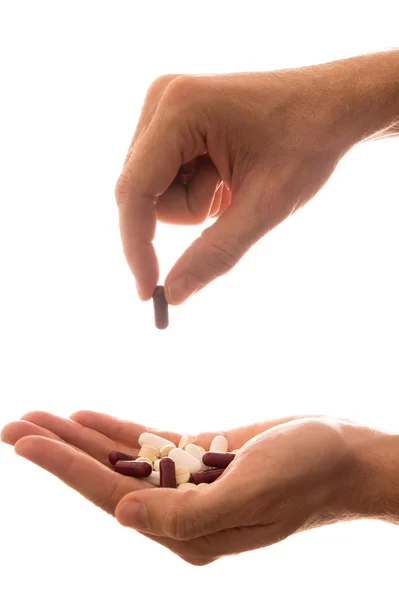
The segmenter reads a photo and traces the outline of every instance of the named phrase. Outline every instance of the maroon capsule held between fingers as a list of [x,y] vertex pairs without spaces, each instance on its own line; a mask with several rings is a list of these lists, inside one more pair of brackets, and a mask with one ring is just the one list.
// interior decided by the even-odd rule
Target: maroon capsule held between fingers
[[114,471],[121,474],[137,478],[144,478],[149,476],[152,471],[152,467],[150,463],[143,461],[118,461],[114,466]]
[[111,465],[115,465],[118,461],[131,461],[135,460],[136,457],[133,456],[127,453],[126,453],[119,451],[112,451],[109,455],[109,461]]
[[236,454],[225,452],[207,452],[202,456],[202,460],[205,466],[214,467],[225,469],[234,459]]
[[155,324],[157,328],[162,330],[167,328],[169,324],[168,308],[168,304],[165,297],[164,290],[164,286],[156,286],[153,295],[154,316],[155,320]]
[[224,471],[224,469],[212,469],[214,470],[203,471],[196,473],[191,476],[191,481],[197,485],[201,483],[211,483],[215,481]]
[[159,464],[160,476],[160,488],[176,488],[177,486],[175,465],[174,461],[170,458],[166,457],[161,459]]

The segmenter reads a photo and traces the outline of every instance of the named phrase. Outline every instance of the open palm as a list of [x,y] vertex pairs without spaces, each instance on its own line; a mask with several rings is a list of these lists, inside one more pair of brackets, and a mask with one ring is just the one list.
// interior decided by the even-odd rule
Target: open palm
[[[79,411],[67,419],[44,412],[36,411],[24,415],[21,420],[10,423],[3,428],[1,440],[14,446],[17,454],[33,462],[56,476],[96,505],[112,515],[123,498],[130,493],[154,487],[149,483],[115,473],[108,462],[108,456],[112,450],[120,450],[135,455],[139,452],[138,438],[143,431],[151,431],[178,444],[181,435],[173,432],[156,430],[133,422],[121,420],[101,413],[86,411]],[[202,433],[196,436],[194,442],[199,445],[208,448],[213,437],[220,433],[227,437],[230,449],[240,448],[255,436],[281,424],[295,420],[299,417],[287,417],[226,431]],[[209,545],[208,535],[192,541],[172,539],[169,537],[146,535],[162,544],[192,564],[205,564],[210,561],[197,558],[204,553],[198,551],[198,546]]]

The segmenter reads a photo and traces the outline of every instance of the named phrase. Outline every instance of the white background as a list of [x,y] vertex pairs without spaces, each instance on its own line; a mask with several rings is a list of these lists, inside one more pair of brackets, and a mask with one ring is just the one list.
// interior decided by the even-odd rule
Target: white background
[[[78,409],[93,409],[162,427],[186,431],[227,427],[285,414],[314,412],[350,417],[375,426],[399,431],[398,382],[398,139],[366,143],[346,156],[316,199],[259,243],[233,272],[170,313],[171,328],[161,333],[154,328],[151,304],[140,304],[121,250],[113,191],[149,83],[165,72],[216,72],[272,69],[320,62],[399,45],[394,2],[343,3],[251,2],[90,2],[86,1],[18,2],[1,2],[0,17],[1,96],[0,101],[0,426],[29,410],[42,409],[66,416]],[[46,472],[14,455],[12,448],[2,445],[0,452],[0,596],[5,599],[82,599],[135,598],[139,593],[168,600],[186,593],[191,599],[222,596],[236,600],[251,595],[278,598],[372,598],[394,592],[397,581],[397,529],[374,521],[338,525],[298,535],[274,547],[217,562],[202,569],[187,565],[166,550],[124,528]],[[161,226],[156,239],[164,278],[169,267],[199,231]]]

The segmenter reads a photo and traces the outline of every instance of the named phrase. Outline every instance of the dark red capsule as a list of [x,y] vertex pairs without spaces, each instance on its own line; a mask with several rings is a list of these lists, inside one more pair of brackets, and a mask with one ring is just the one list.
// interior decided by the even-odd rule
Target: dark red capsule
[[225,452],[226,453],[220,452],[207,452],[202,456],[202,460],[205,466],[214,467],[225,469],[234,459],[236,454]]
[[171,458],[166,457],[161,459],[159,464],[160,476],[160,488],[177,488],[176,476],[175,463]]
[[153,296],[154,316],[155,320],[155,324],[157,328],[162,330],[167,328],[169,324],[168,308],[168,304],[165,297],[164,290],[164,286],[157,286],[154,291]]
[[213,469],[209,470],[200,472],[193,474],[191,478],[192,482],[196,484],[205,483],[211,483],[215,481],[224,471],[224,469]]
[[137,478],[143,478],[147,477],[151,474],[152,470],[152,466],[148,463],[143,461],[118,461],[114,466],[114,471],[121,474]]
[[118,451],[112,451],[109,456],[109,461],[111,465],[115,465],[118,461],[130,461],[135,460],[136,457],[133,456],[127,453],[122,452]]

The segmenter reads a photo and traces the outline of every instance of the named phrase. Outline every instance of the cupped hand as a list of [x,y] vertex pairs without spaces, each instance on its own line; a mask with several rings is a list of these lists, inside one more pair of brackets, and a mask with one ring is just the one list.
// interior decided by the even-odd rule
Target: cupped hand
[[[151,484],[115,473],[109,465],[108,458],[111,450],[119,450],[135,455],[139,452],[138,437],[144,431],[150,431],[177,443],[182,435],[168,431],[161,431],[99,413],[88,411],[77,412],[67,419],[41,411],[26,413],[19,421],[11,422],[2,429],[1,440],[14,446],[17,454],[35,463],[53,474],[103,510],[118,517],[118,508],[126,501],[130,503],[132,492],[147,491],[156,491]],[[159,529],[159,513],[154,522],[158,528],[153,536],[151,531],[143,533],[166,546],[186,560],[195,564],[204,564],[214,559],[209,552],[205,553],[204,548],[212,547],[212,536],[203,535],[198,541],[178,540],[182,535],[177,529],[174,535],[172,529],[173,497],[171,507],[166,519],[164,535]],[[228,439],[230,448],[241,448],[253,437],[282,423],[299,417],[286,417],[239,428],[226,432],[209,432],[197,435],[194,442],[208,448],[212,439],[216,434],[224,434]],[[178,498],[184,504],[191,501],[192,496],[186,491],[175,490]],[[204,510],[209,496],[202,489],[195,490],[199,502],[205,501]],[[220,545],[215,545],[215,550],[220,553]]]
[[275,543],[300,530],[337,520],[343,515],[347,518],[351,510],[345,502],[353,493],[356,448],[364,447],[377,433],[349,422],[332,420],[320,417],[289,417],[259,423],[225,432],[212,432],[196,435],[195,442],[207,448],[215,434],[226,434],[230,448],[242,448],[220,479],[204,489],[186,490],[157,489],[147,483],[115,473],[109,466],[108,457],[111,451],[117,449],[133,454],[138,452],[138,437],[144,431],[151,431],[178,443],[180,434],[152,429],[100,413],[81,411],[66,419],[44,412],[32,412],[2,428],[2,441],[14,445],[17,453],[52,473],[95,504],[116,517],[121,524],[135,529],[167,547],[187,561],[196,565],[207,564],[222,556],[246,551]]
[[348,81],[353,82],[352,62],[338,61],[331,64],[272,72],[201,76],[171,75],[161,77],[149,88],[138,124],[123,169],[116,186],[116,198],[119,209],[121,235],[126,258],[135,277],[140,297],[144,300],[150,299],[159,277],[158,261],[153,244],[157,220],[167,223],[188,225],[203,223],[209,218],[216,219],[176,262],[165,280],[166,297],[170,304],[179,304],[233,267],[255,242],[314,196],[330,177],[340,159],[354,143],[348,121],[349,98],[345,97]]

